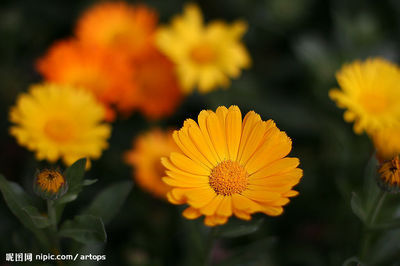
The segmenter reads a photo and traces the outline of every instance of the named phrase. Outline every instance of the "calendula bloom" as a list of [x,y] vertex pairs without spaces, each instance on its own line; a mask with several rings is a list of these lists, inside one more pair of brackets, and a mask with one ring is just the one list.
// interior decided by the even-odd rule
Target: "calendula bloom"
[[11,108],[10,113],[10,120],[13,124],[10,129],[10,133],[16,138],[19,144],[34,152],[38,160],[46,160],[54,162],[61,158],[66,165],[70,165],[78,159],[85,157],[96,159],[99,158],[103,150],[108,147],[107,140],[110,136],[111,128],[108,124],[102,123],[105,115],[105,111],[102,105],[98,103],[94,97],[89,93],[83,90],[77,90],[70,87],[53,84],[39,84],[31,87],[28,93],[19,94],[16,105]]
[[347,109],[344,114],[345,121],[350,122],[354,122],[354,131],[358,134],[363,132],[372,133],[387,127],[392,127],[399,124],[400,120],[400,106],[397,101],[400,97],[400,70],[396,65],[381,58],[368,59],[364,62],[358,61],[343,66],[336,75],[337,80],[341,88],[331,90],[329,94],[331,99],[335,101],[338,107]]
[[145,55],[154,45],[154,35],[157,25],[157,15],[155,11],[145,6],[132,6],[124,2],[104,2],[96,5],[85,12],[78,21],[76,32],[77,37],[83,42],[93,44],[119,52],[135,57],[139,57]]
[[181,129],[173,133],[173,137],[182,152],[174,152],[167,158],[162,159],[163,165],[168,169],[163,181],[172,187],[167,196],[169,201],[174,204],[189,204],[188,208],[183,212],[183,216],[189,219],[194,219],[204,215],[206,225],[213,226],[226,223],[229,217],[233,215],[241,219],[250,220],[253,213],[259,212],[272,216],[282,215],[284,205],[289,202],[289,198],[299,194],[292,189],[299,181],[302,176],[302,170],[298,168],[299,162],[297,158],[286,158],[291,149],[291,140],[286,134],[278,129],[272,120],[262,121],[259,115],[252,111],[248,112],[242,122],[242,115],[237,105],[229,108],[219,107],[215,112],[208,110],[201,111],[198,117],[198,123],[191,119],[187,119]]
[[34,182],[34,191],[40,196],[46,199],[55,199],[61,196],[66,192],[68,188],[67,183],[63,175],[60,171],[56,170],[48,169],[44,169],[36,174]]
[[248,68],[250,65],[250,58],[246,49],[241,41],[242,35],[246,32],[247,26],[244,21],[236,21],[231,26],[222,21],[214,21],[204,26],[202,15],[200,9],[196,5],[190,4],[185,7],[183,16],[176,16],[172,21],[170,26],[161,27],[157,33],[156,41],[160,49],[177,64],[177,70],[183,88],[186,92],[190,92],[197,86],[200,92],[207,92],[220,86],[227,87],[230,83],[230,78],[237,78],[240,74],[242,68]]
[[385,162],[381,165],[378,171],[380,178],[378,181],[379,186],[384,190],[390,192],[399,192],[400,190],[400,161],[399,156],[395,156],[393,159]]
[[174,64],[165,56],[156,50],[152,50],[145,58],[134,60],[135,85],[138,90],[132,90],[132,95],[125,97],[125,102],[121,101],[121,107],[126,106],[126,110],[138,109],[150,119],[156,119],[170,115],[175,111],[182,98],[182,93],[176,76]]
[[385,128],[381,130],[377,131],[371,135],[372,140],[376,149],[378,157],[382,160],[389,160],[393,158],[400,153],[400,127],[396,127],[394,128]]
[[160,158],[164,156],[169,156],[170,152],[179,150],[172,138],[172,131],[163,131],[160,129],[154,129],[138,137],[134,141],[132,150],[128,151],[125,155],[125,162],[134,168],[133,177],[139,186],[153,195],[160,198],[164,199],[166,198],[166,194],[171,188],[163,182],[162,178],[165,174],[165,168],[162,166]]
[[132,93],[135,89],[133,81],[133,70],[129,61],[124,57],[112,53],[98,47],[84,44],[75,40],[64,40],[56,43],[51,47],[45,56],[38,60],[37,65],[37,69],[45,78],[49,82],[67,85],[80,89],[85,89],[91,92],[105,105],[107,112],[107,120],[113,120],[115,114],[110,106],[114,104],[118,108]]

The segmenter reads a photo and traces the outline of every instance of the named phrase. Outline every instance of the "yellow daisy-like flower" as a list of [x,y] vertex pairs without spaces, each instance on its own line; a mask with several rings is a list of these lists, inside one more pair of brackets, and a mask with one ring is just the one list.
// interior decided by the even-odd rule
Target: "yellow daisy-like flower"
[[173,188],[167,195],[169,201],[174,204],[188,204],[189,206],[183,213],[184,218],[193,219],[205,214],[205,224],[209,226],[224,224],[232,214],[241,219],[250,220],[253,213],[261,212],[271,216],[276,216],[282,214],[284,205],[289,202],[289,198],[299,194],[292,189],[299,181],[302,176],[302,170],[298,168],[299,162],[298,158],[285,158],[291,150],[291,140],[286,134],[278,129],[272,120],[262,121],[259,115],[251,110],[243,119],[240,110],[236,105],[229,108],[219,107],[216,112],[203,110],[198,117],[198,124],[192,119],[185,120],[183,128],[174,132],[173,137],[182,152],[173,152],[168,158],[162,158],[162,163],[167,168],[166,175],[162,180]]
[[172,138],[172,131],[162,131],[159,129],[153,129],[153,130],[142,135],[135,139],[132,150],[128,151],[125,155],[124,160],[130,165],[134,167],[133,177],[140,187],[157,197],[164,199],[166,198],[166,194],[171,188],[161,180],[165,173],[165,169],[161,163],[160,158],[164,156],[168,156],[171,152],[179,150]]
[[389,127],[400,124],[400,104],[397,103],[400,96],[400,70],[396,65],[381,58],[373,58],[362,62],[358,60],[350,64],[344,65],[341,70],[337,73],[336,77],[341,89],[334,89],[330,91],[329,95],[336,103],[338,107],[347,109],[344,114],[345,121],[350,122],[354,122],[354,130],[358,135],[364,131],[372,133],[385,127]]
[[185,7],[183,16],[176,16],[172,21],[171,25],[162,27],[158,31],[156,37],[156,41],[160,49],[174,61],[177,65],[177,70],[180,81],[183,88],[186,92],[191,92],[197,86],[200,92],[207,92],[219,86],[227,87],[230,82],[229,77],[236,78],[240,75],[242,68],[248,68],[250,65],[250,58],[246,49],[240,40],[247,28],[247,24],[243,21],[237,21],[231,25],[229,25],[222,21],[214,21],[204,26],[202,15],[200,10],[195,4],[190,4]]
[[89,92],[82,90],[77,90],[70,87],[52,84],[39,84],[31,87],[28,93],[24,93],[19,96],[16,105],[10,109],[10,121],[15,124],[10,128],[10,132],[17,140],[19,144],[26,147],[30,150],[35,152],[37,159],[41,160],[45,159],[53,163],[61,157],[66,165],[70,165],[78,159],[84,157],[96,159],[101,155],[103,149],[108,148],[107,139],[110,135],[111,129],[110,125],[102,123],[105,113],[104,109]]
[[371,136],[372,139],[377,152],[378,157],[382,160],[389,160],[400,154],[400,127],[396,127],[394,128],[385,128],[374,133]]

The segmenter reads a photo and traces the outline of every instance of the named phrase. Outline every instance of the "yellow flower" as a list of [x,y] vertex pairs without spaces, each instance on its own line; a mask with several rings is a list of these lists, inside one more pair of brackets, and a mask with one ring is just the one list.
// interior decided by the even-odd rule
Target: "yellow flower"
[[347,109],[344,114],[345,121],[350,122],[354,122],[354,131],[358,134],[363,132],[372,133],[385,127],[395,126],[400,124],[400,104],[397,103],[400,96],[400,72],[398,67],[392,63],[380,58],[372,58],[363,62],[357,61],[343,66],[336,76],[338,82],[342,90],[336,89],[331,90],[329,94],[331,99],[335,101],[338,107]]
[[389,160],[400,154],[400,127],[396,127],[394,128],[385,128],[374,133],[371,136],[372,139],[377,152],[378,157],[382,160]]
[[392,160],[387,161],[382,164],[378,171],[379,175],[380,175],[380,179],[378,183],[382,189],[387,191],[390,192],[399,192],[400,190],[400,161],[399,156],[395,156]]
[[165,169],[161,163],[160,158],[164,156],[169,156],[170,152],[179,150],[172,138],[172,132],[168,131],[164,132],[159,129],[155,129],[138,137],[133,144],[133,149],[127,152],[124,158],[126,162],[134,168],[134,172],[133,177],[140,187],[157,197],[164,199],[166,198],[166,193],[170,190],[169,186],[162,182],[162,178],[165,174]]
[[245,47],[240,41],[247,28],[247,24],[242,21],[237,21],[231,25],[229,25],[222,21],[214,21],[204,26],[202,15],[200,9],[195,5],[186,5],[183,16],[176,16],[172,21],[171,25],[162,27],[158,31],[156,37],[156,41],[160,49],[174,61],[177,65],[177,70],[183,89],[187,92],[191,92],[196,85],[201,92],[207,92],[219,86],[227,87],[230,82],[229,77],[236,78],[240,75],[242,68],[246,68],[250,66],[250,58]]
[[105,113],[103,108],[93,97],[89,92],[82,90],[76,90],[67,86],[51,84],[39,84],[31,87],[28,93],[24,93],[19,96],[16,105],[10,109],[10,119],[14,124],[10,129],[10,133],[16,138],[19,144],[26,147],[30,150],[35,152],[37,159],[41,160],[45,159],[53,163],[61,157],[66,164],[70,165],[78,159],[83,157],[96,158],[100,157],[103,149],[108,148],[107,139],[110,135],[111,127],[107,124],[102,123]]
[[282,206],[289,202],[289,197],[299,194],[291,188],[297,184],[302,176],[302,170],[298,168],[299,162],[298,158],[285,158],[291,149],[291,141],[284,132],[280,131],[272,120],[262,121],[259,115],[252,111],[246,114],[242,122],[242,114],[236,105],[229,108],[219,107],[215,112],[208,110],[203,110],[198,117],[198,124],[192,119],[186,120],[183,127],[178,131],[174,132],[173,137],[182,152],[173,152],[168,158],[162,158],[163,165],[168,169],[163,180],[173,188],[167,195],[169,201],[174,204],[188,204],[189,206],[183,213],[184,218],[193,219],[205,214],[205,224],[209,226],[224,224],[232,214],[241,219],[250,220],[253,213],[261,212],[271,216],[276,216],[282,214],[283,210]]

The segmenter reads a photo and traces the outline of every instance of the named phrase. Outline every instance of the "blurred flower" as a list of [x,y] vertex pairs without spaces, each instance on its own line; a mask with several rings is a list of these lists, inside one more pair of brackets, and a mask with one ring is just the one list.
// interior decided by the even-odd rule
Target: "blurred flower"
[[128,151],[124,156],[125,162],[134,168],[134,172],[133,177],[140,187],[157,197],[165,199],[166,197],[166,193],[170,190],[169,186],[162,182],[162,177],[165,176],[165,169],[161,163],[161,157],[165,156],[169,156],[170,153],[178,150],[178,148],[171,137],[172,131],[167,131],[165,132],[159,129],[153,129],[153,130],[142,135],[136,138],[134,141],[132,150]]
[[106,105],[107,111],[107,120],[113,120],[114,116],[114,112],[110,106],[114,103],[118,108],[121,102],[127,100],[135,89],[133,81],[133,70],[129,61],[122,57],[95,46],[88,46],[74,40],[64,40],[56,43],[52,46],[44,57],[38,60],[37,65],[38,71],[44,76],[46,80],[55,83],[70,85],[76,88],[83,88],[92,92],[100,101]]
[[379,158],[381,160],[389,160],[393,158],[400,153],[400,126],[395,128],[385,128],[374,133],[371,136]]
[[399,156],[395,156],[393,159],[385,162],[381,165],[378,171],[380,176],[380,180],[378,182],[379,186],[384,190],[390,192],[399,192],[400,190],[400,163]]
[[348,108],[344,115],[345,122],[354,122],[354,130],[358,135],[364,131],[372,133],[383,128],[398,125],[400,124],[400,104],[397,102],[400,97],[400,70],[396,65],[381,58],[368,59],[364,62],[358,61],[343,66],[336,76],[338,82],[342,90],[336,89],[331,90],[329,94],[331,99],[333,99],[340,108]]
[[289,197],[299,194],[291,188],[297,184],[302,176],[302,170],[298,168],[299,162],[298,158],[284,158],[291,151],[291,141],[284,132],[280,131],[272,120],[262,121],[259,115],[252,111],[248,113],[243,120],[238,106],[232,106],[228,109],[220,106],[215,113],[209,110],[203,110],[198,117],[198,124],[192,119],[186,120],[183,127],[178,131],[174,132],[173,137],[182,152],[174,152],[167,158],[162,158],[162,162],[169,171],[163,181],[174,188],[166,194],[169,201],[174,204],[187,204],[191,205],[182,213],[187,219],[195,219],[202,215],[206,216],[204,221],[206,225],[213,226],[226,223],[228,218],[233,214],[239,218],[250,221],[252,213],[260,212],[273,216],[280,215],[283,211],[282,206],[289,202]]
[[58,198],[64,194],[68,188],[67,183],[62,173],[58,170],[44,169],[44,170],[37,172],[34,182],[34,191],[40,196],[45,199],[54,199]]
[[250,58],[246,49],[240,40],[247,28],[245,21],[237,21],[231,25],[229,25],[222,21],[216,21],[212,22],[208,25],[203,25],[203,20],[201,12],[196,5],[186,5],[183,16],[176,16],[172,21],[170,26],[161,27],[158,32],[156,38],[157,43],[161,50],[173,60],[177,65],[178,74],[183,88],[187,92],[191,92],[196,85],[201,92],[207,92],[212,90],[219,86],[227,87],[230,82],[229,77],[236,78],[240,75],[242,68],[248,68],[250,65]]
[[35,152],[38,160],[45,159],[53,163],[61,157],[66,165],[70,165],[78,159],[83,157],[87,157],[95,159],[100,157],[103,149],[108,148],[107,139],[110,135],[111,127],[107,124],[100,123],[104,118],[105,110],[88,92],[81,90],[76,90],[69,87],[53,84],[40,84],[31,87],[28,93],[24,93],[19,96],[16,105],[10,109],[10,121],[15,124],[10,128],[10,132],[17,140],[19,144]]
[[110,48],[116,52],[120,52],[134,57],[143,56],[152,48],[154,41],[154,34],[156,30],[157,22],[157,15],[155,11],[145,6],[132,6],[124,2],[104,2],[96,5],[85,12],[78,21],[76,30],[76,34],[79,39],[84,42],[101,46],[101,47]]
[[121,109],[125,108],[129,111],[136,107],[141,111],[149,118],[156,119],[170,115],[175,111],[182,98],[182,93],[175,72],[175,67],[172,62],[158,51],[155,49],[145,57],[134,61],[134,73],[137,90],[132,90],[132,95],[125,97],[125,101],[121,101]]

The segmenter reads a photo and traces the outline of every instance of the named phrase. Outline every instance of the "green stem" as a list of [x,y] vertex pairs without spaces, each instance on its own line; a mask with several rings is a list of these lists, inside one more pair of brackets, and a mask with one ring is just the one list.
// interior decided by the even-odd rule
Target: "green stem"
[[57,253],[55,254],[60,254],[60,247],[58,235],[57,222],[57,217],[55,208],[53,200],[47,200],[48,216],[50,220],[51,224],[50,231],[50,236],[52,245],[52,252]]
[[369,229],[373,227],[377,217],[379,214],[387,194],[384,190],[380,190],[379,194],[378,194],[374,203],[372,206],[372,208],[368,210],[366,222],[364,230],[364,234],[363,239],[361,243],[361,249],[360,258],[363,262],[364,261],[366,254],[367,254],[371,244],[372,236],[373,232]]

